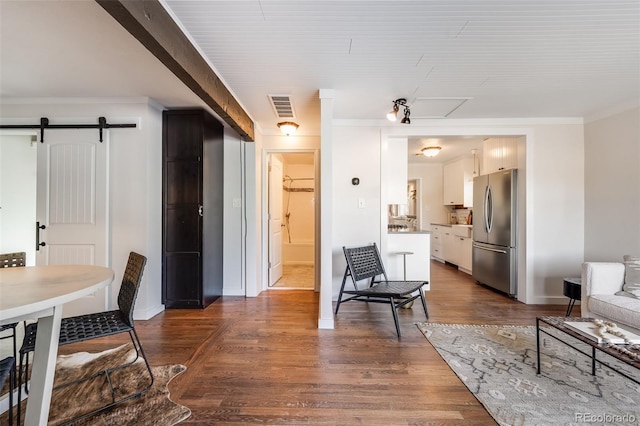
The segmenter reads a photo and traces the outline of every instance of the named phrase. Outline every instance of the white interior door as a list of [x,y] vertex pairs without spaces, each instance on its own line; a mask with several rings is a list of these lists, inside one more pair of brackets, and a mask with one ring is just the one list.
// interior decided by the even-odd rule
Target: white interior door
[[[46,130],[44,143],[38,143],[37,208],[37,221],[46,228],[39,230],[39,240],[45,244],[36,250],[36,261],[37,265],[60,264],[87,264],[105,266],[111,266],[108,247],[109,241],[108,151],[109,131],[103,132],[103,142],[98,142],[98,130]],[[106,288],[91,295],[71,303],[64,305],[64,317],[107,310],[109,304],[108,295],[110,291]]]
[[269,163],[269,177],[268,182],[269,192],[268,197],[269,223],[269,286],[273,286],[282,276],[282,229],[283,225],[282,218],[282,197],[283,175],[283,165],[281,160],[275,155],[271,155]]

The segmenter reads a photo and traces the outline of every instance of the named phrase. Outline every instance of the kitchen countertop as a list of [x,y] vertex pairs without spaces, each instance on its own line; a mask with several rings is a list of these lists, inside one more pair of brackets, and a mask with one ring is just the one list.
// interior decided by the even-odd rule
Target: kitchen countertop
[[433,233],[431,231],[423,230],[390,230],[389,229],[388,234],[429,234]]
[[431,223],[431,225],[443,226],[447,227],[458,226],[473,227],[473,225],[461,224],[454,224],[436,223]]

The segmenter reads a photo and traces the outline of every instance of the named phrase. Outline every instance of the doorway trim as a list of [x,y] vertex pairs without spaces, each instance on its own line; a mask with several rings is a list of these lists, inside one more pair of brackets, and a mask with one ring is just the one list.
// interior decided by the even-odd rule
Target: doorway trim
[[320,291],[320,220],[320,208],[321,204],[319,186],[320,173],[319,160],[319,149],[315,148],[286,149],[281,148],[262,149],[261,170],[262,168],[261,179],[261,256],[262,269],[260,272],[262,285],[260,291],[268,290],[268,257],[269,241],[268,218],[268,162],[270,155],[275,154],[308,153],[313,154],[314,162],[315,193],[314,208],[314,291]]

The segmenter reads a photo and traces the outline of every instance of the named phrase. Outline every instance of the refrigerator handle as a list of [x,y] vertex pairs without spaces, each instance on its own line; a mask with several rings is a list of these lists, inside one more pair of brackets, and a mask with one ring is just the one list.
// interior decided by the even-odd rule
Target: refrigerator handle
[[485,186],[485,190],[483,202],[483,222],[484,230],[485,232],[489,232],[489,215],[488,206],[489,190],[489,186]]
[[490,185],[487,188],[487,231],[489,234],[492,230],[493,224],[493,204],[492,189]]
[[490,248],[481,246],[476,244],[473,244],[473,248],[476,248],[482,250],[494,252],[496,253],[507,254],[507,251],[503,250]]

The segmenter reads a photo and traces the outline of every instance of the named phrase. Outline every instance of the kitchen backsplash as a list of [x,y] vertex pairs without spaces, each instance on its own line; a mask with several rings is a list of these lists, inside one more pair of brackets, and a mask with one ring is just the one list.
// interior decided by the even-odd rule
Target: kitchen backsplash
[[449,222],[452,223],[463,224],[467,224],[468,222],[469,214],[473,211],[470,209],[456,209],[455,211],[450,214],[450,218]]

